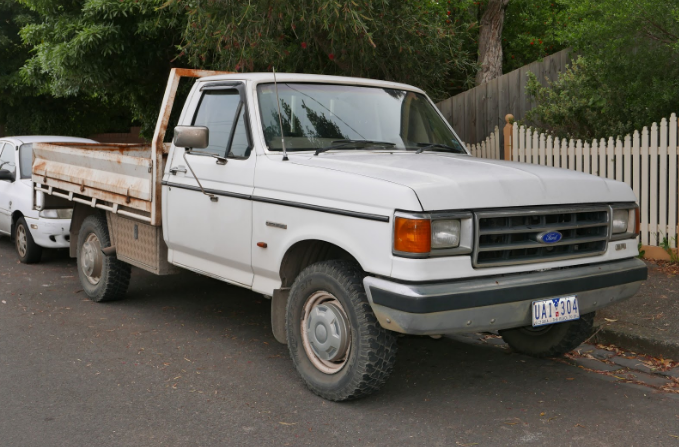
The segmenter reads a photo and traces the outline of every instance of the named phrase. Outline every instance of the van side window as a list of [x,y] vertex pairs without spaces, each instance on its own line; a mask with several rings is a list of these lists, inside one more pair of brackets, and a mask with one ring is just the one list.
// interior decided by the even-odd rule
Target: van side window
[[[245,109],[242,105],[240,96],[238,91],[234,89],[205,91],[193,121],[193,126],[206,126],[209,130],[209,146],[201,151],[225,157],[247,157],[249,153],[249,146],[244,116]],[[232,139],[232,128],[234,132]]]
[[14,173],[16,169],[15,154],[15,149],[13,145],[8,143],[5,143],[0,156],[0,169],[7,170]]

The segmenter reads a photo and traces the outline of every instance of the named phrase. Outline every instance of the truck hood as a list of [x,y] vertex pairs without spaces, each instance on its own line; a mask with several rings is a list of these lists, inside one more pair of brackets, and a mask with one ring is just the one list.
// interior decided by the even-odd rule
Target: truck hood
[[637,201],[630,187],[624,183],[574,171],[529,164],[477,158],[471,156],[445,153],[373,152],[344,152],[326,153],[316,156],[297,154],[291,156],[291,161],[304,165],[340,171],[382,180],[410,187],[415,192],[425,211],[544,205],[615,202],[632,202]]

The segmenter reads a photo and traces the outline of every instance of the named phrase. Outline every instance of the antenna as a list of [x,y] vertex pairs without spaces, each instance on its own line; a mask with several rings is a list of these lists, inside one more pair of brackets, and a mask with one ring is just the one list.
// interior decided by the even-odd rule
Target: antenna
[[283,153],[283,161],[288,161],[284,138],[283,131],[282,117],[280,107],[280,102],[278,90],[278,85],[277,85],[275,68],[272,66],[273,71],[276,95],[279,118],[280,127],[281,135],[281,141]]

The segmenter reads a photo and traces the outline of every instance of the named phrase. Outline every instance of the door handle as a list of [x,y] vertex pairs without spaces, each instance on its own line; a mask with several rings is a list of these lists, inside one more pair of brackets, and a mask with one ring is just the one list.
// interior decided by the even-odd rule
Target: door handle
[[178,172],[185,173],[187,172],[187,170],[184,166],[180,165],[179,166],[171,167],[169,170],[170,173],[174,175],[176,175]]

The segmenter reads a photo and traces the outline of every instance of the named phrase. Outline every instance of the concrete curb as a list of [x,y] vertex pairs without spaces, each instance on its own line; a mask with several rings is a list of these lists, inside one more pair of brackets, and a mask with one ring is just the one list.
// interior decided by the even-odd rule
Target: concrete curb
[[627,331],[620,328],[611,328],[605,325],[596,325],[594,328],[594,336],[590,340],[591,343],[612,344],[622,349],[641,354],[646,354],[655,357],[661,357],[678,361],[679,357],[679,344],[677,340],[673,341],[662,340],[649,337]]

